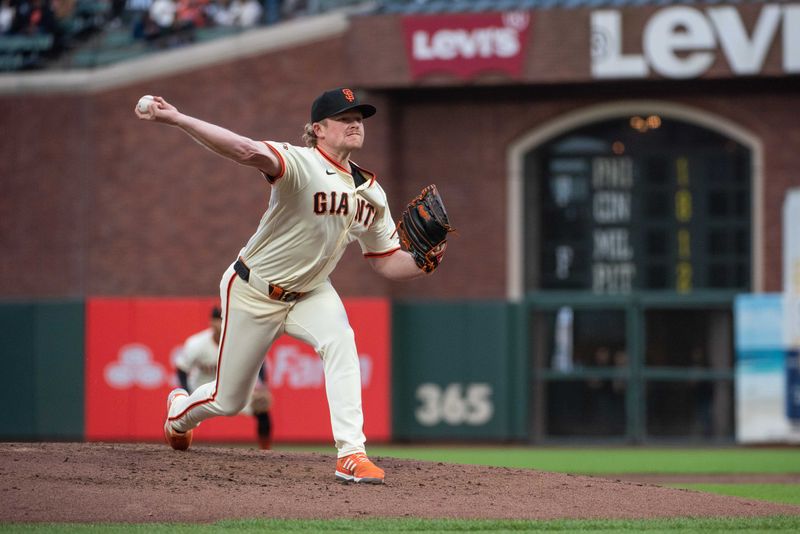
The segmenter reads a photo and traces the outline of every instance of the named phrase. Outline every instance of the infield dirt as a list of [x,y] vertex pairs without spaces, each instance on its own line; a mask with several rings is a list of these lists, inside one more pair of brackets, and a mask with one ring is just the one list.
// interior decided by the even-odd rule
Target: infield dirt
[[779,515],[800,515],[800,507],[656,486],[647,482],[552,473],[532,470],[425,462],[381,457],[371,457],[387,474],[384,486],[368,486],[334,482],[335,456],[315,453],[294,453],[237,448],[198,446],[181,453],[161,444],[81,443],[0,443],[0,522],[210,522],[223,519],[250,518],[311,518],[316,519],[394,517],[498,519],[709,517],[731,517]]

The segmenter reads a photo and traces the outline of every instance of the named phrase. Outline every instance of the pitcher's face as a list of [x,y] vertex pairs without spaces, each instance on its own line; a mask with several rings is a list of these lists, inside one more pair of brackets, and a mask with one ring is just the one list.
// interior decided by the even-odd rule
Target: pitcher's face
[[360,149],[363,145],[365,132],[362,113],[359,111],[348,111],[323,120],[315,125],[317,136],[320,143],[323,147],[336,152],[344,150],[349,151]]

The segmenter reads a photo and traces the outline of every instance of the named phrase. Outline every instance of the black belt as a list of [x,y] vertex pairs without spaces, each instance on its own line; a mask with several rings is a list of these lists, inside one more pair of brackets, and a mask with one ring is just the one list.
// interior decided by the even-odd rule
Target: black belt
[[[303,296],[306,293],[288,291],[280,287],[271,283],[268,283],[268,291],[267,295],[270,299],[286,302],[291,302],[296,300]],[[239,258],[234,264],[234,269],[238,276],[244,281],[250,283],[250,268]]]

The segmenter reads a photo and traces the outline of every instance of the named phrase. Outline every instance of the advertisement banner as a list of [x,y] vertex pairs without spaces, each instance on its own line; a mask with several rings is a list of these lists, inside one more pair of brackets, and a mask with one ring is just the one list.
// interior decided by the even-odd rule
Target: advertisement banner
[[800,442],[800,426],[792,414],[791,379],[797,374],[797,354],[785,344],[785,327],[786,297],[780,294],[738,295],[735,302],[736,384],[736,440],[743,443],[775,443]]
[[[157,441],[163,439],[162,428],[165,415],[165,399],[170,390],[177,386],[174,363],[187,337],[208,327],[211,308],[219,301],[212,298],[175,299],[158,298],[88,299],[86,307],[86,397],[85,402],[86,440]],[[322,363],[312,348],[284,335],[276,341],[266,355],[268,380],[274,399],[272,413],[274,441],[332,442],[329,413],[325,393]],[[371,441],[387,441],[391,438],[390,390],[390,304],[384,299],[349,299],[344,302],[356,339],[361,366],[365,432]],[[195,442],[225,442],[256,441],[255,418],[243,415],[218,417],[204,421],[194,434]]]
[[784,341],[789,350],[786,369],[787,373],[786,385],[787,391],[787,415],[794,426],[800,428],[800,187],[787,190],[783,208],[783,289],[785,297],[784,310]]
[[[591,12],[591,73],[595,79],[623,79],[646,78],[654,74],[665,78],[688,79],[702,77],[718,68],[728,70],[734,76],[756,76],[777,71],[782,74],[794,74],[800,71],[800,5],[788,3],[782,5],[765,3],[759,6],[693,6],[671,5],[655,11],[643,24],[638,16],[624,19],[625,10],[604,9]],[[769,58],[771,48],[781,57],[780,67],[775,68]]]
[[468,79],[485,72],[501,73],[516,79],[521,76],[527,40],[527,34],[531,21],[531,13],[518,11],[498,13],[466,13],[439,15],[407,16],[402,19],[405,44],[412,78],[417,79],[431,73],[445,73]]

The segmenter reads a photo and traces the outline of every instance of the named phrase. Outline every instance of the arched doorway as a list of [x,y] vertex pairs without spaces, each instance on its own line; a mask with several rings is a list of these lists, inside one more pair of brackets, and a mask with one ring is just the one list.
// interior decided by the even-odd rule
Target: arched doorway
[[520,200],[508,230],[517,265],[510,269],[510,295],[521,300],[527,315],[526,332],[532,368],[530,429],[533,441],[603,438],[637,442],[663,439],[732,440],[732,385],[733,381],[732,310],[733,295],[760,286],[757,264],[760,148],[752,136],[717,118],[667,104],[649,103],[600,107],[576,113],[533,133],[510,152],[515,156],[510,185]]

